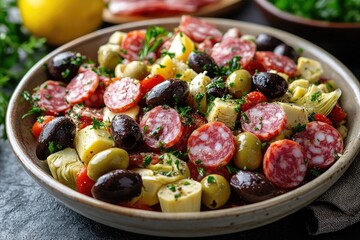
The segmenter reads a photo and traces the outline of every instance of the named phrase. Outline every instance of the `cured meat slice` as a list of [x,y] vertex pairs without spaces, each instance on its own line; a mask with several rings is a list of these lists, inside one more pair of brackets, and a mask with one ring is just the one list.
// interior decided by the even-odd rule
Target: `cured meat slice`
[[199,43],[204,41],[206,39],[210,39],[213,43],[221,41],[222,37],[222,32],[218,29],[214,25],[210,23],[197,18],[186,15],[184,15],[181,19],[179,27],[179,30],[183,32],[190,38],[194,41]]
[[73,120],[73,121],[76,125],[78,131],[79,130],[87,126],[92,124],[94,118],[100,121],[104,120],[103,119],[103,108],[92,108],[81,105],[74,105],[73,107],[66,112],[66,115]]
[[71,104],[77,104],[82,102],[86,100],[94,93],[97,88],[99,84],[99,78],[97,74],[91,70],[86,70],[88,71],[81,72],[76,75],[70,82],[67,86],[66,89],[66,95],[65,97],[67,102]]
[[227,65],[231,61],[233,57],[238,56],[240,57],[240,63],[243,68],[254,58],[256,49],[254,44],[247,40],[242,40],[238,38],[229,38],[231,37],[223,39],[220,43],[215,44],[212,50],[211,55],[215,61],[219,66]]
[[140,123],[140,127],[143,132],[144,140],[145,144],[152,149],[156,149],[169,148],[175,145],[180,139],[183,132],[183,128],[180,115],[176,111],[174,108],[168,107],[157,106],[145,114],[142,119]]
[[209,122],[193,131],[188,140],[188,147],[189,153],[188,153],[190,161],[196,165],[202,164],[206,169],[215,169],[219,167],[224,166],[229,162],[234,154],[235,150],[235,142],[234,137],[231,131],[224,123],[220,122]]
[[259,103],[242,113],[241,118],[241,123],[243,131],[251,132],[257,136],[261,141],[267,141],[275,137],[283,131],[286,127],[286,116],[285,112],[282,107],[278,105],[273,103],[263,102],[264,103]]
[[305,130],[299,132],[294,135],[294,140],[304,147],[305,151],[305,156],[308,161],[309,168],[318,168],[322,169],[326,168],[330,166],[339,158],[343,151],[343,140],[339,132],[332,126],[326,123],[317,121],[314,121],[307,124]]
[[105,91],[105,87],[99,85],[97,89],[95,91],[89,98],[84,101],[84,105],[88,107],[94,107],[98,108],[104,106],[104,101],[103,96]]
[[261,63],[265,69],[266,70],[273,70],[287,74],[290,77],[294,77],[297,73],[297,66],[295,62],[291,59],[288,57],[273,53],[274,52],[268,51],[259,51],[257,52],[256,53],[256,57],[257,61]]
[[144,30],[135,30],[127,33],[125,37],[122,42],[121,46],[124,51],[121,54],[122,57],[130,61],[136,60],[140,58],[139,57],[140,52],[144,45],[145,41],[145,37],[146,31]]
[[282,139],[274,142],[270,144],[264,155],[263,164],[263,169],[264,173],[268,180],[278,187],[284,189],[289,189],[294,188],[300,185],[303,181],[305,177],[307,169],[307,162],[305,158],[304,150],[302,146],[296,142],[288,139]]
[[181,0],[183,1],[175,0],[131,0],[133,1],[125,0],[111,0],[108,5],[109,10],[114,14],[121,15],[126,15],[130,16],[135,15],[150,15],[154,14],[159,15],[170,15],[176,13],[189,13],[197,11],[201,7],[205,5],[219,1],[220,0]]
[[106,89],[104,93],[104,102],[107,107],[113,112],[123,112],[137,104],[141,97],[140,84],[138,80],[126,77],[119,80],[112,82]]
[[65,111],[70,108],[70,105],[65,101],[65,97],[66,91],[65,83],[57,81],[48,80],[42,84],[41,85],[35,94],[39,100],[36,102],[39,108],[43,110],[45,114],[56,115],[57,115]]

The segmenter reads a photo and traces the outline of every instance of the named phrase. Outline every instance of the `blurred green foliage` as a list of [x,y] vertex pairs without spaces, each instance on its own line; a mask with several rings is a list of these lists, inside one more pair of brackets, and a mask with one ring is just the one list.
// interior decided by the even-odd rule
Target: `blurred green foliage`
[[328,21],[333,22],[360,22],[360,0],[269,0],[269,2],[273,3],[276,7],[284,11],[292,13],[299,16],[312,19]]
[[[0,0],[0,126],[5,126],[5,117],[11,91],[17,84],[28,70],[45,54],[46,50],[45,44],[46,40],[42,38],[37,38],[28,33],[22,26],[16,7],[16,0]],[[4,130],[3,134],[3,138],[7,138]]]

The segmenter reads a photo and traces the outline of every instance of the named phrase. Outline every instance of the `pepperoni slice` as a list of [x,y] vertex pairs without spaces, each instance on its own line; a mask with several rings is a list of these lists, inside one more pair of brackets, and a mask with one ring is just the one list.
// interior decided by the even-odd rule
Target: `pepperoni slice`
[[283,139],[271,143],[269,147],[266,151],[264,155],[263,164],[263,169],[264,173],[268,180],[278,187],[283,189],[287,189],[294,188],[300,185],[303,181],[305,177],[307,169],[307,163],[305,159],[304,149],[301,145],[294,141],[287,139]]
[[104,85],[99,85],[95,91],[89,98],[84,101],[84,105],[88,107],[93,107],[97,108],[105,106],[104,105],[104,101],[103,97],[105,90],[106,89]]
[[39,99],[39,101],[37,101],[39,108],[43,110],[45,114],[50,115],[57,115],[65,111],[70,108],[70,106],[65,100],[66,90],[65,83],[57,81],[48,80],[42,84],[41,85],[36,93],[36,94]]
[[296,75],[297,71],[297,66],[293,60],[288,57],[273,53],[274,52],[268,51],[259,51],[257,52],[256,53],[256,58],[258,62],[262,63],[263,67],[267,70],[273,70],[287,74],[289,77],[293,77]]
[[187,15],[183,15],[180,21],[179,30],[185,33],[188,37],[194,41],[199,43],[204,41],[206,39],[210,39],[212,42],[217,43],[215,42],[220,42],[222,38],[222,33],[218,28],[217,30],[216,26],[210,23],[200,19]]
[[326,123],[317,121],[314,121],[307,124],[305,130],[299,132],[294,135],[294,140],[304,147],[305,151],[305,155],[308,162],[309,168],[318,168],[322,169],[326,168],[330,166],[339,158],[339,154],[343,153],[343,140],[339,132],[332,126]]
[[240,57],[240,63],[243,68],[254,58],[256,49],[254,44],[247,40],[242,40],[238,38],[224,38],[223,41],[214,45],[211,55],[215,61],[220,67],[227,64],[231,61],[233,57],[238,56]]
[[286,127],[286,116],[285,112],[282,107],[278,105],[273,103],[269,103],[265,102],[266,103],[258,103],[253,107],[242,113],[241,119],[241,123],[243,131],[250,132],[254,134],[262,141],[267,141],[275,137],[283,131]]
[[113,112],[123,112],[137,104],[141,97],[141,92],[140,88],[141,88],[140,84],[138,80],[126,77],[119,80],[112,82],[106,89],[104,93],[104,102],[107,107]]
[[125,37],[122,42],[121,46],[124,51],[125,52],[121,54],[123,58],[124,58],[130,61],[137,60],[139,57],[140,50],[142,49],[145,42],[145,35],[146,31],[144,30],[135,30],[127,33]]
[[97,88],[99,84],[99,78],[97,74],[91,70],[86,70],[88,71],[81,72],[76,75],[70,82],[67,86],[66,89],[67,92],[65,97],[67,102],[71,104],[77,104],[82,102],[88,99],[94,93]]
[[189,157],[190,161],[196,165],[203,164],[206,169],[215,169],[219,167],[224,166],[229,162],[234,154],[235,150],[235,142],[234,137],[231,131],[224,123],[220,122],[210,122],[194,130],[189,138],[188,143]]
[[175,109],[168,107],[157,106],[145,114],[142,119],[140,123],[140,128],[142,129],[144,136],[144,143],[152,149],[156,149],[169,148],[175,145],[180,139],[183,132],[183,128],[180,115],[176,111]]

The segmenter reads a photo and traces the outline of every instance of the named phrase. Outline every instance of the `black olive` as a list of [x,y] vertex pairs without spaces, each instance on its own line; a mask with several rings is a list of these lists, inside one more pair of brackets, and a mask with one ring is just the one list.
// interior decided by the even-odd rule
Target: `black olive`
[[107,173],[98,178],[91,190],[93,197],[100,200],[111,203],[117,203],[129,200],[134,197],[140,195],[142,186],[142,180],[141,175],[137,173],[129,170],[118,169]]
[[62,116],[61,117],[57,117],[45,125],[39,136],[38,140],[38,144],[36,148],[36,153],[37,157],[41,160],[45,160],[49,155],[53,153],[72,146],[74,139],[75,135],[76,127],[75,123],[69,118]]
[[263,93],[267,98],[272,99],[277,98],[283,96],[286,92],[288,88],[288,84],[286,80],[282,77],[279,75],[275,73],[265,72],[259,72],[261,73],[253,74],[252,79],[253,87],[257,90]]
[[271,182],[267,180],[265,176],[259,173],[249,171],[245,171],[241,170],[239,172],[231,177],[230,184],[233,189],[234,189],[238,196],[247,202],[252,203],[261,201],[272,198],[276,195],[276,189]]
[[126,150],[130,150],[134,148],[135,147],[137,143],[141,141],[142,135],[139,126],[135,120],[127,115],[123,114],[118,114],[120,115],[117,115],[112,119],[110,128],[113,139],[116,147],[122,148]]
[[224,78],[226,81],[226,77],[216,77],[211,79],[212,82],[211,83],[207,85],[206,89],[207,89],[206,91],[208,95],[211,95],[215,97],[219,97],[219,98],[223,97],[228,93],[228,89],[225,85]]
[[78,53],[76,53],[71,51],[67,51],[57,54],[48,64],[48,70],[50,77],[54,80],[58,80],[68,82],[76,75],[78,71],[81,64],[83,63],[84,57]]
[[281,55],[286,56],[293,60],[295,61],[293,62],[297,62],[299,55],[295,50],[295,49],[288,45],[283,43],[275,47],[276,48],[272,51],[275,53]]
[[208,54],[204,52],[191,52],[189,55],[188,59],[188,63],[189,67],[193,69],[195,72],[200,73],[207,71],[206,75],[210,77],[214,77],[218,75],[219,69],[218,65],[216,63],[212,57]]
[[273,51],[274,48],[284,42],[273,36],[263,33],[261,34],[260,34],[256,37],[256,41],[257,51]]
[[163,82],[157,85],[150,90],[147,95],[146,100],[146,104],[151,107],[154,107],[160,105],[167,105],[172,107],[176,105],[181,105],[185,102],[187,97],[189,93],[189,88],[187,82],[179,79],[171,79]]

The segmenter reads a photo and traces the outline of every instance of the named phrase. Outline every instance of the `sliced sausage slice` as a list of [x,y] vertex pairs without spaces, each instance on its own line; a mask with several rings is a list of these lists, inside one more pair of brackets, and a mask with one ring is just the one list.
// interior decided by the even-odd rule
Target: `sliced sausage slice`
[[288,57],[273,53],[274,52],[268,51],[259,51],[257,52],[256,53],[256,57],[257,61],[261,63],[266,70],[273,70],[287,74],[289,77],[293,77],[296,75],[297,71],[297,66],[295,62],[291,59]]
[[304,180],[307,169],[307,162],[305,158],[304,150],[302,146],[296,142],[288,139],[282,139],[274,142],[270,144],[264,155],[263,164],[263,169],[264,173],[267,178],[271,182],[278,187],[284,189],[289,189],[294,188],[300,185]]
[[70,82],[67,86],[66,89],[66,95],[65,97],[67,102],[71,104],[77,104],[82,102],[88,99],[94,93],[97,88],[99,84],[99,78],[97,74],[91,70],[86,70],[88,71],[81,72],[76,75]]
[[149,148],[156,150],[160,150],[164,148],[169,148],[175,145],[180,139],[183,132],[183,128],[180,115],[176,111],[174,108],[168,107],[157,106],[145,114],[142,119],[140,123],[140,128],[143,132],[143,136],[144,142]]
[[238,38],[225,38],[222,42],[215,44],[212,50],[211,55],[215,61],[219,66],[227,65],[231,61],[233,57],[238,56],[240,57],[240,63],[243,68],[254,58],[256,49],[254,44],[247,40],[242,40]]
[[181,19],[179,27],[179,30],[185,33],[188,37],[194,41],[199,43],[204,41],[206,39],[210,39],[213,43],[221,41],[222,37],[222,33],[218,28],[217,30],[216,26],[210,23],[200,19],[188,15],[184,15]]
[[188,140],[188,153],[190,161],[196,165],[203,164],[205,168],[210,169],[215,169],[219,167],[224,166],[229,162],[234,154],[235,150],[235,142],[234,137],[231,131],[224,123],[220,122],[209,122],[193,131]]
[[285,112],[282,107],[278,105],[273,103],[264,102],[257,104],[253,107],[242,113],[241,119],[241,123],[243,131],[251,132],[256,135],[259,139],[263,141],[267,141],[275,137],[281,133],[286,127],[286,116]]
[[140,84],[138,80],[127,77],[119,80],[115,81],[109,85],[106,89],[104,93],[104,102],[107,107],[113,112],[123,112],[137,104],[141,97]]
[[326,168],[330,166],[339,158],[339,154],[342,154],[343,150],[343,140],[339,132],[332,126],[326,123],[317,121],[314,121],[307,124],[305,130],[302,131],[295,134],[294,140],[304,147],[305,151],[305,155],[308,162],[309,168],[318,168],[322,169]]
[[36,103],[39,107],[39,108],[43,110],[45,114],[56,115],[66,111],[66,110],[70,108],[70,105],[65,101],[65,97],[66,91],[65,83],[57,81],[48,80],[42,84],[41,85],[36,93],[36,94],[39,99]]

